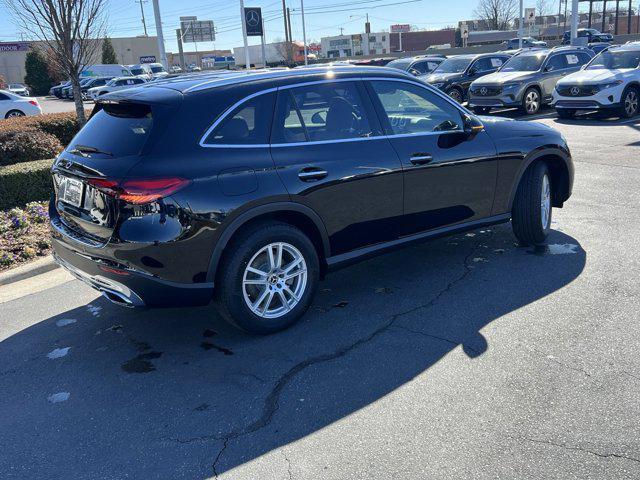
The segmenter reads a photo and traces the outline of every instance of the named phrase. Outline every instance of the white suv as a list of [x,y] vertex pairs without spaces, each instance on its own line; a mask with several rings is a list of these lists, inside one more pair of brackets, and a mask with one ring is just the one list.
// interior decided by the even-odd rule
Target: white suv
[[625,45],[612,47],[600,53],[579,71],[566,76],[557,83],[553,96],[552,105],[556,108],[559,118],[572,118],[578,110],[591,111],[610,111],[625,118],[631,118],[639,113],[640,87],[640,44],[627,44]]

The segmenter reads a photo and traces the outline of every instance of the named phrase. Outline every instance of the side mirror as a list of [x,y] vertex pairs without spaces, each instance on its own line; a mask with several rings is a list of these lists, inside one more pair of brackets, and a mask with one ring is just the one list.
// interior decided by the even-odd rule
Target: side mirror
[[478,72],[478,70],[475,66],[468,71],[468,76],[473,76],[477,74]]
[[420,73],[417,69],[414,68],[412,68],[407,72],[414,76],[418,76],[421,75],[421,71]]
[[463,117],[463,129],[465,133],[469,138],[473,137],[484,130],[484,126],[478,117],[466,113]]

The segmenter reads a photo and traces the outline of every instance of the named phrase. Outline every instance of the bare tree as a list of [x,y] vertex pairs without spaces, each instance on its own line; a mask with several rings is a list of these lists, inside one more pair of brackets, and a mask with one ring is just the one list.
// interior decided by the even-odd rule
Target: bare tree
[[543,17],[551,14],[552,7],[551,5],[551,1],[549,0],[537,0],[536,3],[536,15],[540,17]]
[[86,121],[79,83],[79,76],[84,68],[93,62],[100,45],[99,38],[104,37],[106,24],[105,20],[106,0],[2,0],[18,25],[34,39],[39,41],[51,51],[51,58],[65,75],[69,77],[73,90],[77,117],[81,125]]
[[495,30],[506,30],[512,27],[514,21],[517,17],[518,7],[517,0],[480,0],[474,12],[475,16],[479,19],[485,21],[490,29]]

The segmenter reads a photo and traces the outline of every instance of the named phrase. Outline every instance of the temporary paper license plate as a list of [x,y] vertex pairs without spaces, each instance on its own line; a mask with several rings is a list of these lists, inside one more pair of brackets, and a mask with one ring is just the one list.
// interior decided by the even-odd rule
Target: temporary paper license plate
[[76,207],[80,207],[82,202],[83,188],[83,183],[78,180],[66,177],[62,177],[62,180],[59,187],[59,199]]

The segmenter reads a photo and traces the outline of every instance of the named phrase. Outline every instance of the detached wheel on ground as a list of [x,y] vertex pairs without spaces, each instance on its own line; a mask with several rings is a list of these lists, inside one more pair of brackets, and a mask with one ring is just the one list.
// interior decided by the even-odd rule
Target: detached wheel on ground
[[619,111],[621,118],[630,118],[634,117],[638,114],[639,110],[640,91],[635,87],[628,87],[623,93],[621,101],[621,106]]
[[527,89],[523,97],[523,103],[522,108],[525,114],[532,115],[538,113],[541,107],[541,98],[540,93],[538,89],[534,87],[529,87],[531,88]]
[[11,110],[5,115],[5,119],[12,118],[21,117],[25,116],[25,113],[19,110]]
[[473,107],[473,110],[475,114],[480,115],[486,115],[490,113],[491,109],[491,107]]
[[314,245],[302,231],[285,223],[273,222],[264,224],[248,232],[242,233],[232,244],[224,258],[222,266],[216,285],[216,305],[223,316],[230,322],[246,332],[257,334],[268,334],[280,331],[290,326],[302,317],[309,307],[314,297],[319,281],[319,260]]
[[572,119],[575,117],[576,111],[572,109],[567,109],[561,108],[563,109],[557,109],[556,111],[559,119]]
[[512,226],[515,235],[522,245],[538,245],[543,243],[549,234],[552,215],[552,186],[547,165],[542,162],[537,162],[529,167],[523,176],[518,186],[512,209]]

